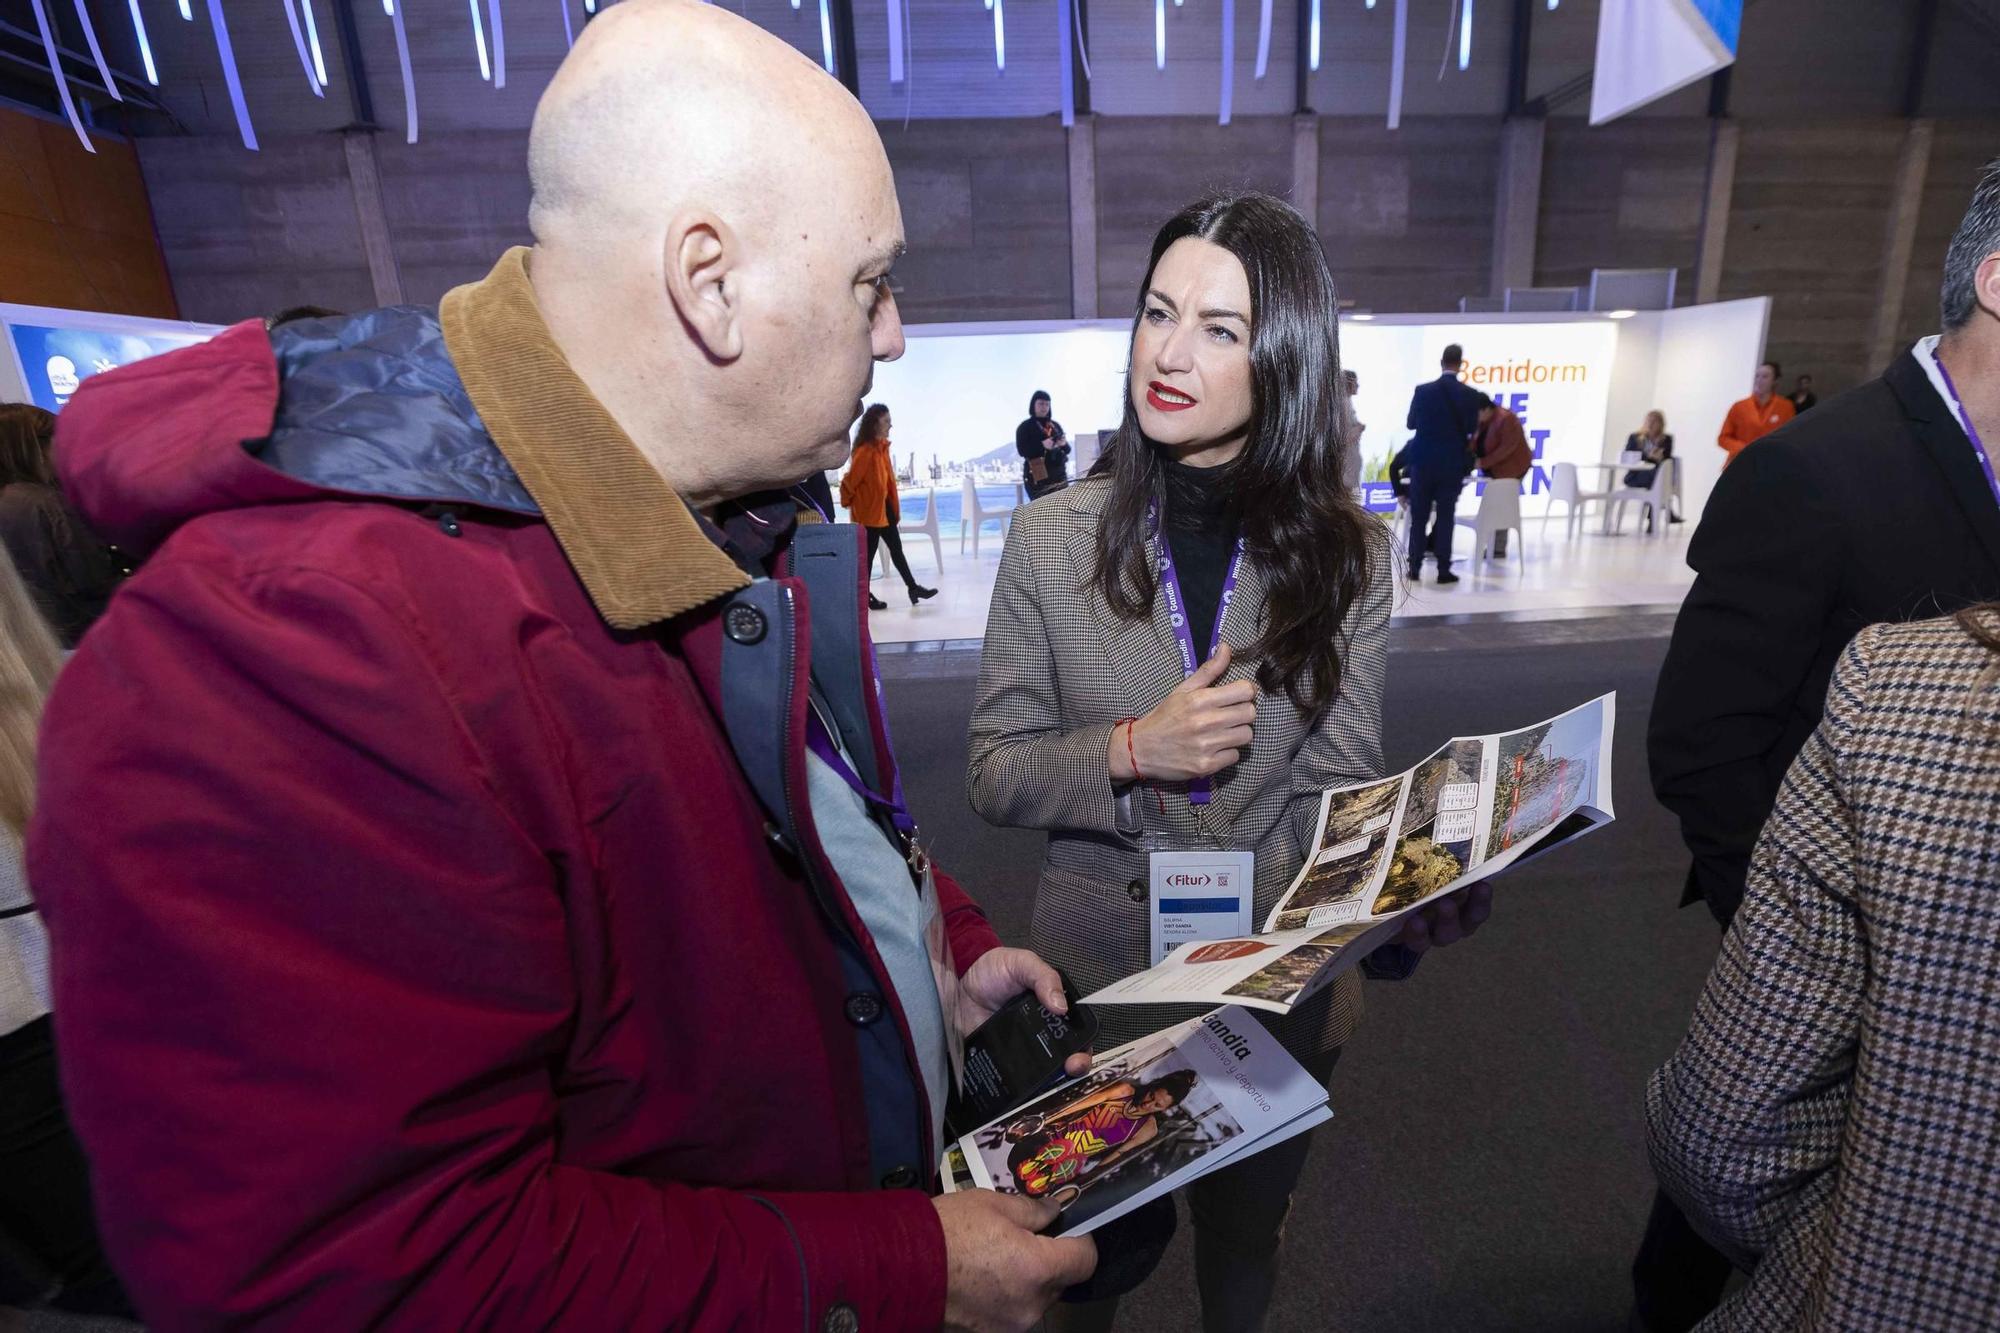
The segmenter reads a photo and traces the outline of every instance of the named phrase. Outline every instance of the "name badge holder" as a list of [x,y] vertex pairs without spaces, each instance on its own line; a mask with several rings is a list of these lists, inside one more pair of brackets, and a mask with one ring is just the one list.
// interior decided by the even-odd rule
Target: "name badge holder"
[[[1149,945],[1152,965],[1160,962],[1176,947],[1191,942],[1234,938],[1252,933],[1254,922],[1255,853],[1230,847],[1209,828],[1214,785],[1207,778],[1190,782],[1187,795],[1199,832],[1194,839],[1158,833],[1147,834],[1140,843],[1149,853]],[[1173,557],[1160,523],[1158,498],[1149,503],[1147,522],[1159,553],[1157,563],[1160,593],[1165,599],[1185,678],[1194,674],[1199,664]],[[1209,647],[1209,657],[1218,649],[1244,557],[1244,542],[1238,539],[1222,586]]]

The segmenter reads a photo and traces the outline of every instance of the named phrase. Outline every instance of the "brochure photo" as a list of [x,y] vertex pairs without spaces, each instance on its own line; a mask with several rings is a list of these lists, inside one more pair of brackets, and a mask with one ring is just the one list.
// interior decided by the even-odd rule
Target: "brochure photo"
[[1325,1088],[1300,1067],[1247,1011],[1229,1006],[1100,1055],[1091,1073],[1045,1095],[959,1140],[973,1182],[981,1187],[1054,1201],[1062,1212],[1050,1234],[1081,1235],[1232,1160],[1311,1128],[1329,1117]]
[[1285,1013],[1401,931],[1400,918],[1436,899],[1531,859],[1614,819],[1610,779],[1616,696],[1604,695],[1561,715],[1518,730],[1451,740],[1413,768],[1388,779],[1323,792],[1307,862],[1265,922],[1262,934],[1179,947],[1157,965],[1086,996],[1086,1003],[1233,1003]]

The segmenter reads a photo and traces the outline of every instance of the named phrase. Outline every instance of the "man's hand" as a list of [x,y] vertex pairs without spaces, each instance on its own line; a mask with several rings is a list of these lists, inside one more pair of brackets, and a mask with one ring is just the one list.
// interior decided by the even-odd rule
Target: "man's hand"
[[1441,898],[1410,915],[1396,942],[1420,955],[1434,945],[1440,946],[1452,944],[1470,936],[1491,914],[1492,886],[1482,882]]
[[945,1327],[970,1333],[1023,1333],[1035,1327],[1064,1289],[1087,1279],[1094,1271],[1098,1255],[1091,1238],[1050,1238],[1036,1234],[1058,1218],[1054,1204],[986,1190],[969,1190],[933,1198],[945,1238],[948,1280]]
[[[961,1035],[968,1036],[1004,1005],[1024,991],[1032,991],[1041,1004],[1053,1013],[1068,1014],[1069,1005],[1057,970],[1030,950],[1015,948],[995,948],[982,955],[962,977],[957,1014],[952,1016]],[[1091,1057],[1088,1052],[1072,1055],[1065,1064],[1065,1073],[1077,1077],[1089,1071]]]

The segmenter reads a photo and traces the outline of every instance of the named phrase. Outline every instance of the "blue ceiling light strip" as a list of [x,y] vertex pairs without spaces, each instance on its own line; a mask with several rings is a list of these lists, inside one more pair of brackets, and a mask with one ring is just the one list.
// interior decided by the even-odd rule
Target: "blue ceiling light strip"
[[95,154],[95,147],[79,116],[62,67],[58,50],[42,0],[30,0],[51,72],[55,82],[63,108],[71,126],[85,150]]
[[492,73],[490,59],[485,37],[484,24],[481,12],[481,0],[468,0],[480,72],[483,81],[492,82]]
[[1004,0],[992,0],[991,8],[993,15],[996,71],[1005,73],[1005,45]]
[[128,6],[146,77],[150,85],[155,87],[159,85],[158,73],[150,46],[149,38],[137,0],[128,0]]
[[288,25],[303,72],[314,95],[323,98],[324,91],[314,72],[311,55],[307,48],[295,0],[282,0]]
[[114,100],[120,102],[124,100],[117,88],[104,57],[84,0],[74,0],[74,6],[89,48],[104,87]]
[[[558,0],[561,11],[566,44],[566,49],[573,48],[574,42],[574,36],[573,27],[569,4],[569,0]],[[793,0],[793,8],[798,8],[798,0]]]
[[1219,124],[1225,126],[1231,124],[1235,62],[1235,0],[1222,0],[1221,86],[1219,116]]
[[392,21],[404,94],[406,126],[406,144],[418,143],[419,130],[414,75],[404,17],[394,0],[385,0],[385,6]]
[[191,8],[191,0],[179,0],[179,12],[184,21],[191,22],[195,19]]
[[904,0],[886,0],[886,14],[888,29],[888,51],[889,81],[891,85],[903,84],[905,77],[904,24],[901,13]]
[[1082,29],[1081,9],[1071,0],[1070,6],[1073,23],[1074,38],[1081,65],[1084,78],[1086,82],[1093,80],[1086,35]]
[[819,5],[823,55],[822,64],[828,74],[837,76],[831,27],[830,0],[821,0]]
[[1166,62],[1166,29],[1165,25],[1166,7],[1166,0],[1155,0],[1155,42],[1156,70],[1164,70]]
[[1255,79],[1260,81],[1265,78],[1268,66],[1273,16],[1273,0],[1261,0],[1258,48],[1255,70]]
[[1073,127],[1075,122],[1075,95],[1071,24],[1071,9],[1073,0],[1057,0],[1057,14],[1059,30],[1058,55],[1060,70],[1061,119],[1063,127]]
[[[324,58],[318,34],[312,0],[300,0],[302,8],[306,34],[312,60],[314,74],[319,85],[324,88],[328,83]],[[137,0],[130,0],[136,6]]]
[[1407,54],[1408,0],[1394,0],[1395,7],[1393,29],[1391,75],[1387,127],[1393,131],[1400,127],[1403,100]]
[[583,0],[583,4],[586,15],[594,15],[597,11],[597,0]]
[[248,112],[241,81],[220,0],[207,0],[208,17],[214,30],[217,51],[242,141],[247,149],[257,152],[259,144]]
[[494,73],[494,85],[496,89],[504,89],[506,82],[505,36],[501,8],[501,0],[489,0],[489,15],[493,49]]
[[1459,36],[1458,69],[1463,72],[1468,69],[1471,59],[1474,0],[1462,0],[1462,6]]
[[1318,72],[1321,61],[1321,0],[1310,0],[1309,68],[1311,72]]

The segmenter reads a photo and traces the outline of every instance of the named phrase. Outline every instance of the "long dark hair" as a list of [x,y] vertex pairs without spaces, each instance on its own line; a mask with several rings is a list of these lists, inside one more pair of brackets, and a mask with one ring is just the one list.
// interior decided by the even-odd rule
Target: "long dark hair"
[[[1269,589],[1259,638],[1244,651],[1257,658],[1257,684],[1268,693],[1283,688],[1301,712],[1314,715],[1337,698],[1342,678],[1344,620],[1371,578],[1370,520],[1343,482],[1341,461],[1354,442],[1347,440],[1333,279],[1315,231],[1301,214],[1274,196],[1250,193],[1203,199],[1169,220],[1154,240],[1132,325],[1135,338],[1153,273],[1167,250],[1181,238],[1196,237],[1229,251],[1243,265],[1250,291],[1252,408],[1244,450],[1230,464],[1230,492],[1248,555],[1264,571]],[[1090,474],[1110,477],[1113,491],[1098,531],[1095,582],[1114,613],[1128,620],[1150,616],[1157,583],[1144,545],[1148,499],[1163,494],[1159,452],[1142,432],[1127,384],[1122,422]]]
[[33,404],[0,404],[0,486],[23,482],[50,485],[55,483],[50,455],[56,420],[54,415]]
[[886,438],[880,431],[880,422],[889,415],[890,409],[886,404],[878,402],[867,407],[859,421],[855,441],[856,445]]

